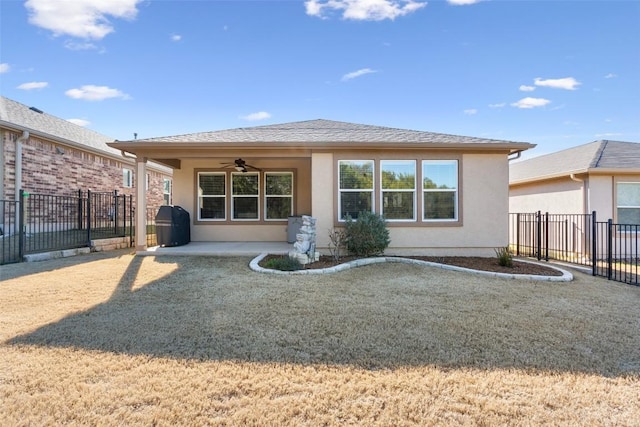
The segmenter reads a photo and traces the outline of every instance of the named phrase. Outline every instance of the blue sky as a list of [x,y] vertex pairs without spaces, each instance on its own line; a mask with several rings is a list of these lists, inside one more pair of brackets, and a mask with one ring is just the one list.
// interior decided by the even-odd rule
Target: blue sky
[[228,1],[108,0],[1,1],[0,72],[2,95],[121,140],[153,137],[321,118],[368,124],[535,143],[539,146],[525,155],[530,157],[602,139],[640,142],[640,1],[464,0],[409,1],[393,0]]

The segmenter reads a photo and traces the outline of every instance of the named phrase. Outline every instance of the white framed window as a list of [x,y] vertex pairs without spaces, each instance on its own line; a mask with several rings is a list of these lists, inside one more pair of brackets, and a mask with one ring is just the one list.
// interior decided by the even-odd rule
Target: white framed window
[[226,220],[226,174],[218,172],[198,172],[198,220],[209,221],[222,221]]
[[231,176],[232,191],[231,192],[231,202],[232,220],[247,221],[260,220],[259,198],[260,200],[259,183],[260,174],[251,172],[239,173],[233,172]]
[[374,160],[339,160],[338,165],[338,221],[345,221],[347,217],[357,219],[359,212],[367,211],[374,212]]
[[618,224],[640,224],[640,182],[618,182],[616,185],[616,190],[617,216],[616,220]]
[[133,170],[125,168],[124,167],[122,171],[123,173],[123,187],[126,188],[132,188],[133,186]]
[[458,218],[458,160],[422,160],[422,169],[423,213],[423,221],[456,221]]
[[172,183],[171,179],[165,178],[163,178],[163,196],[164,204],[167,205],[171,205],[171,197]]
[[265,172],[264,176],[265,182],[265,191],[264,204],[265,220],[286,220],[289,216],[293,215],[293,172]]
[[416,221],[416,160],[380,160],[381,203],[381,214],[389,221]]

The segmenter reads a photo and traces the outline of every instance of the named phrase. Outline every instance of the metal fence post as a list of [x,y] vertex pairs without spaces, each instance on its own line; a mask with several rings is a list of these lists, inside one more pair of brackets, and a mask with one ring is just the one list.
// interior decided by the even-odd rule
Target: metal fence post
[[114,190],[114,213],[113,217],[114,225],[114,231],[115,235],[118,235],[118,221],[119,203],[118,189]]
[[520,257],[520,213],[517,213],[516,216],[516,255]]
[[25,202],[24,200],[28,193],[26,193],[21,189],[19,190],[18,213],[18,244],[19,245],[18,252],[18,256],[21,262],[24,259],[26,239],[25,238],[26,229],[25,218]]
[[549,214],[547,211],[545,214],[545,261],[549,261]]
[[541,211],[538,211],[536,215],[536,231],[537,233],[536,240],[537,250],[536,248],[537,255],[537,259],[541,261],[542,234]]
[[596,211],[592,211],[592,250],[591,258],[592,262],[592,275],[595,276],[597,275],[597,230]]
[[612,242],[612,219],[609,219],[607,223],[607,250],[608,254],[607,259],[607,277],[610,281],[612,274]]
[[91,248],[91,228],[92,224],[91,219],[92,212],[91,195],[91,190],[87,190],[86,208],[87,220],[86,218],[87,236],[87,246]]

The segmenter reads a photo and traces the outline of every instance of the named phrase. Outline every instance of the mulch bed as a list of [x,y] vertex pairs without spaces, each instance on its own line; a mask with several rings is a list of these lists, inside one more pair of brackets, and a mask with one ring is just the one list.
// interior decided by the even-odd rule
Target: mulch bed
[[[414,259],[467,268],[478,270],[514,274],[538,275],[553,276],[560,276],[563,274],[555,269],[543,265],[519,262],[515,261],[513,267],[506,267],[498,265],[497,258],[483,257],[456,257],[452,256],[448,257],[418,256],[404,256],[403,258]],[[306,265],[304,269],[320,269],[332,267],[337,265],[362,258],[355,256],[342,256],[337,264],[331,256],[321,255],[319,261]],[[268,255],[258,264],[263,267],[269,259],[282,257],[282,255]]]

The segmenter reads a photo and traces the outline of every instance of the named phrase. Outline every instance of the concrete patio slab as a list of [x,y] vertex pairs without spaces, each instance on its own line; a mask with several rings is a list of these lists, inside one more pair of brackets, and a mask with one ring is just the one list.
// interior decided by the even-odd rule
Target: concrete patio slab
[[171,255],[179,255],[192,256],[196,255],[217,256],[256,256],[263,253],[278,254],[285,254],[293,249],[293,245],[286,242],[191,242],[185,245],[170,247],[151,247],[144,251],[138,251],[137,255],[150,255],[154,256]]

